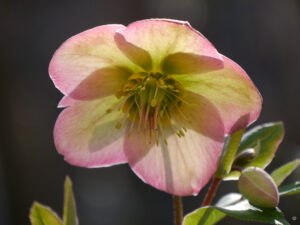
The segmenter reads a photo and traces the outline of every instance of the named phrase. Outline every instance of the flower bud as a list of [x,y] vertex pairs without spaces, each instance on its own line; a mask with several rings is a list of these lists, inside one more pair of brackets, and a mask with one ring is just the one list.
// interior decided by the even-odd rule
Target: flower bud
[[238,187],[243,196],[248,199],[251,204],[261,207],[268,208],[273,208],[277,206],[279,201],[279,197],[277,188],[271,176],[260,168],[256,167],[250,167],[244,170],[243,170],[238,182]]

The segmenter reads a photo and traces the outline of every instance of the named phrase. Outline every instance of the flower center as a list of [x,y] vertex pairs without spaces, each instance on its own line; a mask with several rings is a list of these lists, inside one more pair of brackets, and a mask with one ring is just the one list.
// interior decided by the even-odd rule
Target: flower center
[[[182,85],[170,76],[159,73],[152,73],[148,74],[144,73],[132,74],[121,88],[115,93],[116,97],[122,99],[122,110],[124,113],[124,119],[128,118],[131,123],[131,129],[136,123],[139,131],[141,129],[149,131],[151,137],[153,132],[154,135],[163,134],[162,127],[171,125],[171,118],[176,115],[182,115],[183,114],[181,109],[184,103],[183,99],[185,92]],[[184,132],[181,130],[177,132],[178,136],[184,136]],[[123,125],[121,121],[116,127],[119,128]]]

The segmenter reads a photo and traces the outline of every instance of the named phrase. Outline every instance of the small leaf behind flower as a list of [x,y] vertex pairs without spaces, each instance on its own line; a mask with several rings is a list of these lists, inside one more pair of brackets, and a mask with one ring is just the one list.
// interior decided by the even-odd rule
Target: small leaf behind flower
[[279,187],[279,192],[280,196],[287,196],[291,195],[298,194],[300,193],[300,181],[298,181],[292,184],[287,185]]
[[41,204],[35,201],[31,208],[30,213],[30,220],[32,225],[62,225],[62,223],[60,219],[55,212],[54,212],[48,207]]
[[297,159],[284,165],[273,171],[271,174],[272,177],[277,186],[279,186],[284,180],[286,178],[299,166],[300,166],[300,159]]
[[226,216],[226,213],[224,213],[220,210],[217,208],[213,206],[207,206],[198,209],[191,213],[185,216],[183,223],[183,225],[212,225],[217,223]]
[[67,176],[65,181],[64,190],[64,206],[63,221],[63,225],[78,225],[78,220],[77,215],[75,202],[73,193],[72,188],[72,184],[71,179]]
[[[284,134],[284,128],[282,122],[274,122],[272,123],[268,123],[257,126],[246,132],[243,136],[239,147],[237,153],[240,153],[246,149],[253,148],[257,151],[256,156],[246,167],[252,167],[250,166],[264,168],[271,162],[274,157],[276,151],[283,138]],[[227,175],[223,180],[237,180],[240,174],[239,172],[234,171]],[[258,144],[260,145],[258,148]]]
[[242,196],[236,193],[230,193],[222,198],[217,204],[216,206],[208,206],[200,208],[191,213],[187,215],[184,219],[183,225],[212,225],[218,222],[226,216],[234,217],[234,218],[242,220],[262,222],[272,224],[276,224],[289,225],[288,221],[284,217],[281,211],[277,208],[270,208],[268,209],[255,207],[249,204],[248,200],[240,200]]
[[238,149],[242,136],[245,130],[246,129],[242,129],[235,132],[231,135],[230,135],[225,138],[223,150],[219,160],[218,167],[216,173],[216,177],[221,178],[222,178],[227,175],[231,171],[231,167],[235,158],[236,153]]
[[260,141],[260,148],[259,152],[257,156],[248,166],[252,166],[257,167],[264,168],[270,163],[273,158],[276,151],[283,138],[284,134],[284,128],[282,122],[276,122],[272,123],[268,123],[257,126],[245,133],[243,137],[240,145],[238,151],[239,153],[245,149],[253,147]]

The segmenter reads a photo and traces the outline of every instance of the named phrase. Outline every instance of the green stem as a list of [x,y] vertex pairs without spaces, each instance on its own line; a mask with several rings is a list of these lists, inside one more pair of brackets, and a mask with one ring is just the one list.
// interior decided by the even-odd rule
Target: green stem
[[214,176],[211,184],[208,191],[202,204],[202,206],[205,206],[210,205],[214,197],[220,183],[221,183],[222,179],[218,178]]
[[173,195],[173,199],[174,215],[174,224],[177,225],[181,225],[183,220],[183,213],[182,198],[179,196]]

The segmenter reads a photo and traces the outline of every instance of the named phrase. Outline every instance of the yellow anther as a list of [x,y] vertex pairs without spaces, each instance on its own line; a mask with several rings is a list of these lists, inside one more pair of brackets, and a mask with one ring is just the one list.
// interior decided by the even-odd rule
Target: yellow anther
[[180,133],[182,137],[185,136],[184,132],[181,130],[179,130],[179,134]]
[[152,99],[151,102],[151,106],[154,107],[156,106],[157,102],[157,100],[156,99]]
[[106,110],[106,113],[111,113],[112,111],[112,109],[110,108]]
[[116,129],[120,129],[122,126],[122,122],[118,122],[115,126]]
[[[178,115],[183,118],[181,109],[182,105],[186,104],[182,98],[184,97],[184,90],[181,84],[174,79],[169,75],[164,75],[160,73],[154,73],[148,74],[144,73],[132,74],[119,90],[117,90],[115,94],[117,98],[122,98],[120,106],[124,114],[123,120],[116,124],[116,128],[120,129],[127,119],[132,123],[129,132],[129,136],[133,128],[134,124],[138,126],[138,131],[148,132],[151,142],[152,138],[157,145],[161,142],[168,144],[163,133],[164,127],[171,126],[173,117]],[[183,128],[173,132],[180,137],[185,136],[186,129]],[[107,112],[111,112],[112,110],[108,108]]]
[[166,139],[163,139],[163,142],[167,145],[168,144]]

